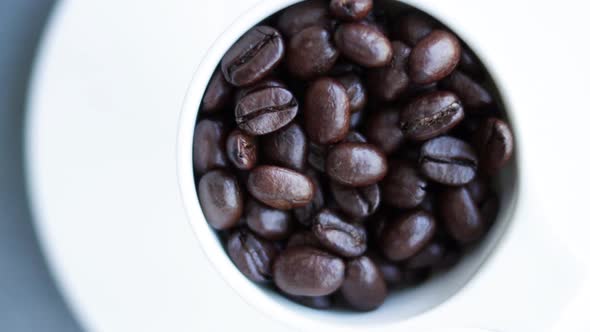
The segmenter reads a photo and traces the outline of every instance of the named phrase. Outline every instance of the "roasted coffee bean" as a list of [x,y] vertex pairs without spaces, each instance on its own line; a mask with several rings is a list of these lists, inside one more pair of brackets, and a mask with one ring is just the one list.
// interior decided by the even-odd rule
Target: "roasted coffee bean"
[[375,252],[369,252],[367,255],[373,262],[377,267],[381,273],[386,283],[392,286],[396,286],[401,284],[403,276],[402,269],[396,264],[384,258],[379,254]]
[[364,120],[365,112],[364,110],[360,110],[351,114],[350,121],[350,128],[353,129],[359,128],[363,121]]
[[365,255],[346,262],[346,273],[344,281],[341,288],[341,292],[343,296],[350,305],[357,310],[366,311],[373,310],[383,303],[387,294],[387,287],[384,279],[380,271],[373,261]]
[[366,230],[360,225],[347,222],[340,215],[329,209],[322,209],[315,217],[312,224],[312,231],[323,247],[340,256],[345,257],[354,257],[362,255],[366,251],[367,245],[367,237]]
[[222,73],[220,69],[217,69],[213,75],[203,96],[202,105],[201,109],[205,112],[215,112],[220,110],[227,106],[229,101],[231,101],[231,96],[233,92],[233,88],[224,78]]
[[427,183],[420,175],[412,163],[404,160],[393,160],[389,162],[389,171],[382,184],[384,201],[395,207],[405,209],[417,207],[424,199],[426,195]]
[[281,88],[288,89],[285,83],[278,79],[270,77],[272,78],[265,79],[252,85],[244,87],[238,90],[235,101],[237,103],[245,96],[257,91],[264,90],[270,88]]
[[461,58],[458,66],[463,72],[469,75],[474,78],[479,79],[483,78],[485,74],[483,67],[479,61],[476,57],[471,51],[464,47],[462,47]]
[[308,163],[316,170],[321,172],[325,172],[325,158],[329,149],[329,145],[322,145],[311,142],[309,144]]
[[434,30],[418,42],[411,52],[408,63],[409,75],[413,82],[420,84],[426,84],[438,81],[450,74],[456,67],[460,60],[461,48],[460,42],[454,35],[449,32],[441,30]]
[[466,185],[466,187],[475,203],[478,205],[482,203],[488,196],[490,192],[489,184],[483,177],[479,176],[473,180]]
[[392,108],[385,108],[377,112],[372,113],[367,120],[366,128],[365,132],[369,141],[381,149],[385,154],[389,155],[398,149],[403,142],[404,138],[403,133],[400,127],[400,117],[399,110]]
[[266,161],[276,165],[285,167],[300,171],[305,169],[307,161],[308,149],[306,136],[301,126],[296,123],[292,123],[284,128],[262,137],[261,143]]
[[320,78],[312,83],[306,92],[304,113],[305,127],[310,139],[314,142],[320,144],[328,144],[335,143],[343,139],[347,134],[350,124],[350,105],[345,88],[336,80],[329,78]]
[[493,102],[493,98],[489,92],[482,86],[466,75],[459,71],[455,71],[440,82],[440,86],[455,93],[460,99],[467,110],[479,110],[483,108],[491,106]]
[[430,140],[423,145],[421,149],[420,158],[419,162],[422,173],[431,180],[447,185],[457,186],[466,184],[473,180],[477,174],[478,160],[475,151],[465,142],[449,136],[442,136]]
[[366,217],[374,213],[380,205],[381,199],[381,193],[378,185],[376,184],[364,187],[350,187],[341,185],[335,182],[331,182],[330,187],[334,199],[343,212],[353,217],[362,218]]
[[384,154],[377,148],[372,145],[365,143],[340,143],[329,151],[326,160],[326,172],[331,179],[343,185],[352,186],[367,186],[379,182],[387,174],[387,163]]
[[512,132],[507,124],[503,121],[497,118],[487,118],[476,132],[475,142],[479,153],[480,164],[483,170],[488,174],[493,174],[503,167],[510,159],[513,153],[514,145]]
[[468,191],[465,187],[450,188],[450,187],[441,192],[438,198],[439,202],[439,213],[444,223],[447,230],[453,238],[459,242],[464,244],[473,242],[482,237],[486,229],[485,221],[481,216],[480,212]]
[[332,305],[332,300],[330,296],[289,296],[289,298],[298,303],[307,307],[318,309],[329,309]]
[[287,249],[288,247],[303,246],[312,247],[316,248],[321,249],[321,244],[314,234],[310,231],[304,230],[306,231],[300,231],[290,236],[288,241],[286,245]]
[[326,73],[335,63],[340,53],[332,43],[330,32],[326,29],[320,26],[312,26],[302,30],[293,36],[288,45],[287,52],[286,63],[290,73],[294,76],[303,79],[314,77]]
[[407,45],[399,41],[391,41],[393,55],[391,61],[385,66],[371,69],[368,73],[369,90],[377,97],[386,101],[393,101],[403,94],[408,88],[410,84],[410,80],[406,69],[411,50]]
[[349,131],[343,142],[356,143],[367,143],[367,139],[363,135],[356,131]]
[[414,46],[421,40],[432,32],[436,25],[436,22],[430,18],[422,14],[416,13],[408,13],[396,19],[393,33],[393,37],[400,39],[410,46]]
[[441,243],[437,242],[432,242],[414,256],[407,260],[405,267],[415,269],[423,268],[432,267],[440,265],[445,257],[446,253],[446,249]]
[[281,240],[286,238],[291,232],[293,228],[292,217],[289,212],[268,207],[252,199],[248,201],[246,208],[246,221],[249,228],[260,237],[270,240]]
[[351,62],[347,60],[342,57],[341,56],[333,67],[332,67],[328,73],[328,76],[337,77],[349,74],[360,75],[364,74],[364,69],[358,65]]
[[308,247],[292,247],[286,249],[278,255],[273,266],[273,275],[275,283],[282,291],[290,295],[303,296],[322,296],[331,294],[338,290],[344,281],[345,273],[345,265],[342,259],[320,250]]
[[260,201],[274,208],[285,210],[303,206],[312,201],[315,189],[313,184],[307,176],[289,169],[276,166],[258,166],[252,170],[248,178],[247,187],[250,194]]
[[334,38],[336,45],[343,55],[355,62],[365,67],[379,67],[384,66],[390,62],[393,54],[392,45],[385,35],[376,28],[372,26],[359,23],[344,23],[337,28]]
[[349,100],[350,110],[352,112],[357,112],[362,110],[365,106],[367,102],[367,93],[359,76],[351,73],[338,77],[337,79],[342,85],[345,89]]
[[198,195],[201,206],[206,219],[210,226],[218,230],[223,230],[231,228],[237,224],[242,214],[243,208],[243,195],[236,178],[225,170],[211,170],[201,177],[198,186]]
[[254,136],[267,134],[275,131],[290,123],[296,115],[298,110],[298,102],[289,90],[277,87],[271,87],[253,91],[240,99],[235,108],[235,119],[238,127],[247,133]]
[[310,169],[305,173],[312,181],[315,188],[315,193],[312,201],[303,207],[295,208],[294,211],[295,218],[304,226],[308,226],[311,224],[312,218],[319,210],[323,208],[325,203],[324,198],[323,190],[321,185],[318,179],[318,173]]
[[224,150],[226,130],[223,122],[206,119],[203,119],[197,123],[195,130],[193,150],[193,165],[197,174],[202,174],[213,168],[221,168],[227,166],[227,159]]
[[422,141],[432,138],[447,132],[457,125],[464,117],[464,111],[459,99],[456,95],[450,92],[442,91],[436,91],[421,96],[415,99],[403,109],[400,117],[402,130],[407,137],[413,140]]
[[238,129],[234,129],[228,136],[226,143],[226,149],[228,158],[237,169],[244,170],[250,170],[256,165],[258,158],[258,150],[256,138]]
[[285,36],[289,38],[293,36],[298,32],[310,26],[322,26],[327,27],[329,24],[328,9],[324,0],[311,0],[309,1],[303,1],[285,9],[278,18],[277,27]]
[[224,56],[221,62],[221,66],[225,79],[230,83],[236,86],[244,86],[252,84],[259,81],[270,73],[279,63],[283,59],[285,52],[285,48],[283,40],[279,32],[274,28],[267,26],[257,26],[245,33],[227,52]]
[[392,261],[402,261],[415,255],[427,245],[434,236],[436,228],[436,224],[432,215],[423,211],[413,211],[402,215],[396,218],[385,226],[380,238],[380,245],[385,256]]
[[369,14],[373,7],[373,0],[331,0],[329,9],[331,14],[337,18],[347,21],[356,21],[360,20],[364,18]]
[[246,277],[255,282],[266,282],[272,280],[272,272],[271,267],[277,253],[275,246],[271,242],[257,237],[244,228],[234,231],[231,235],[227,243],[227,250],[231,259],[236,266]]

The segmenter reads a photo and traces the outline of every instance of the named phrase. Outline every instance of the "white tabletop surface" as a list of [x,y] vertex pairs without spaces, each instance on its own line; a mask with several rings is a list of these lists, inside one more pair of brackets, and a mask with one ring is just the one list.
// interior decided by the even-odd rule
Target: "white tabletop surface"
[[[176,175],[176,131],[184,94],[199,61],[216,36],[256,0],[168,0],[164,1],[102,0],[98,1],[64,1],[53,19],[37,68],[30,110],[29,164],[30,186],[39,233],[51,265],[67,298],[87,329],[95,331],[222,331],[256,325],[263,331],[285,331],[287,327],[263,315],[248,305],[233,292],[207,262],[186,220],[178,191]],[[505,80],[510,80],[519,91],[508,91],[524,100],[522,135],[535,138],[536,144],[527,145],[526,171],[534,174],[536,190],[547,192],[547,200],[541,199],[538,204],[553,235],[569,249],[584,268],[588,267],[588,216],[581,213],[588,195],[587,154],[590,132],[584,125],[590,119],[587,100],[590,55],[587,44],[586,4],[573,0],[557,11],[550,1],[518,2],[505,0],[481,2],[457,1],[431,1],[442,10],[456,12],[460,25],[473,27],[485,41],[486,49],[494,49]],[[590,286],[587,282],[566,307],[556,323],[556,331],[589,331],[590,323],[583,309],[590,305]]]

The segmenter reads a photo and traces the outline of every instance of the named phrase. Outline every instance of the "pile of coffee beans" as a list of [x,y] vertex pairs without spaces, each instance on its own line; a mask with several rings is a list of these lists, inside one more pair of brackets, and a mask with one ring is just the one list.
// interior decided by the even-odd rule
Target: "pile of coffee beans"
[[383,303],[388,291],[418,285],[434,272],[451,267],[487,233],[495,218],[500,200],[493,188],[494,178],[513,156],[514,139],[491,81],[478,59],[448,28],[416,9],[393,13],[379,10],[372,0],[309,0],[287,8],[247,31],[226,53],[205,92],[194,134],[194,165],[201,208],[209,225],[218,231],[235,266],[253,282],[265,284],[297,302],[315,308],[346,307],[363,311],[375,309]]

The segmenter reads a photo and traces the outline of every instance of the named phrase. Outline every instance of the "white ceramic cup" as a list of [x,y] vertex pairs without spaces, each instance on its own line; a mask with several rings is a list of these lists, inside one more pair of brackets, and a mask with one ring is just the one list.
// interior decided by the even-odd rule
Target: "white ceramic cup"
[[[454,311],[451,299],[463,292],[466,285],[485,268],[490,255],[512,226],[515,213],[519,205],[515,201],[520,195],[521,181],[518,175],[519,155],[517,152],[511,163],[503,172],[499,183],[502,192],[501,207],[496,223],[483,242],[451,270],[435,277],[419,287],[389,295],[385,303],[378,309],[372,312],[359,314],[350,312],[324,311],[307,308],[294,303],[273,291],[255,284],[242,275],[228,257],[214,230],[210,228],[205,220],[198,201],[192,163],[194,129],[200,103],[210,78],[223,55],[234,42],[249,29],[268,16],[299,1],[295,0],[275,0],[262,2],[244,14],[219,37],[201,62],[188,89],[179,126],[178,151],[178,166],[180,189],[190,221],[200,244],[209,259],[229,285],[246,301],[271,317],[305,330],[321,329],[325,331],[338,330],[380,330],[413,331],[464,327],[461,316],[448,314]],[[442,16],[432,10],[426,1],[405,1],[432,15],[447,25],[465,39],[453,26],[449,17]],[[510,118],[511,105],[499,84],[498,88],[503,97],[503,101]],[[477,53],[477,45],[471,40],[466,41]],[[478,54],[482,61],[487,65],[486,54]],[[488,70],[494,79],[494,70],[488,66]],[[517,125],[513,122],[513,128],[518,135]],[[469,327],[489,328],[489,326],[474,326]],[[446,310],[441,310],[443,303]]]

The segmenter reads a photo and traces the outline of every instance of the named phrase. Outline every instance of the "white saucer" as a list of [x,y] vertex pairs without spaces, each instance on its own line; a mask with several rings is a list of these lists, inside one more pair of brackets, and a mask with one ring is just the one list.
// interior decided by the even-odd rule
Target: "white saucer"
[[[46,36],[35,72],[29,109],[27,158],[32,200],[41,242],[60,287],[83,324],[91,331],[219,331],[258,325],[259,331],[283,331],[288,328],[251,308],[231,290],[206,260],[184,215],[176,178],[176,145],[178,118],[186,89],[200,59],[214,39],[244,10],[254,4],[255,0],[226,0],[206,1],[194,0],[138,1],[102,0],[64,2],[58,7]],[[489,39],[489,49],[496,49],[499,62],[505,64],[506,80],[513,80],[516,91],[508,91],[512,95],[521,95],[524,115],[519,117],[522,134],[536,139],[524,152],[528,172],[540,182],[534,184],[543,218],[539,223],[545,225],[581,261],[587,258],[590,217],[582,212],[588,191],[588,176],[579,175],[588,167],[580,160],[578,150],[586,153],[589,134],[583,125],[590,117],[586,99],[590,70],[582,64],[590,58],[585,42],[588,25],[585,21],[586,5],[572,1],[566,13],[554,12],[547,2],[536,2],[535,8],[505,0],[482,3],[464,0],[444,2],[445,11],[455,10],[467,26]],[[578,327],[588,323],[581,309],[588,306],[590,289],[570,303],[560,325]],[[578,142],[577,146],[561,146],[563,138]]]

